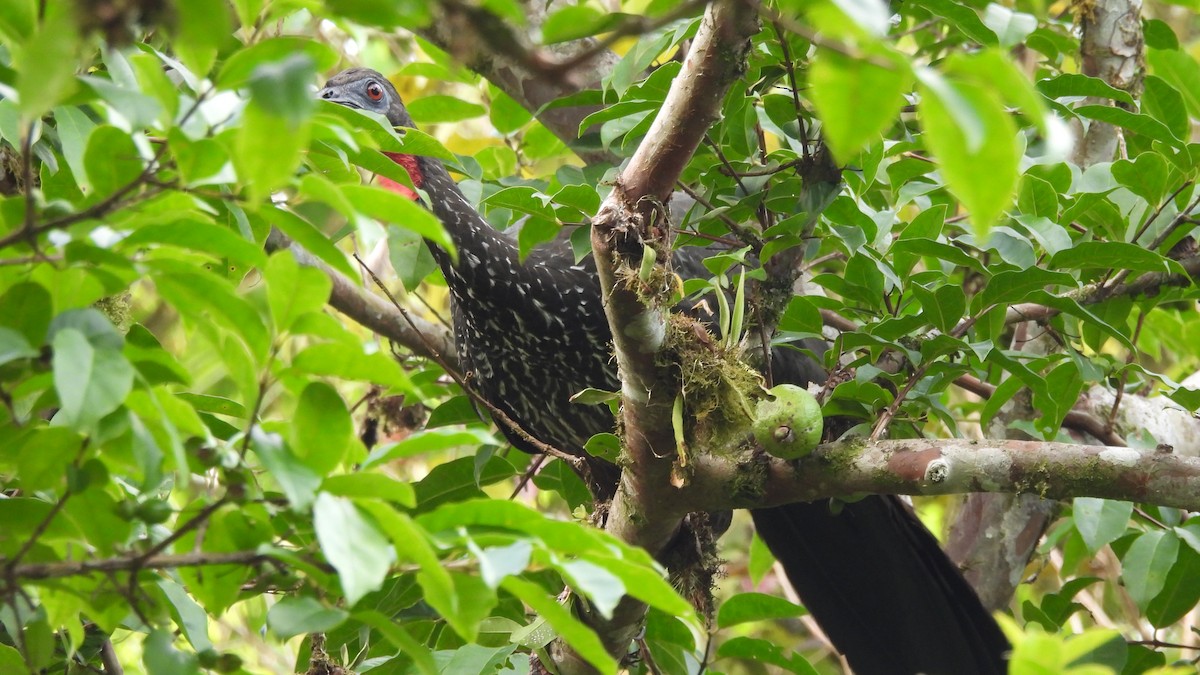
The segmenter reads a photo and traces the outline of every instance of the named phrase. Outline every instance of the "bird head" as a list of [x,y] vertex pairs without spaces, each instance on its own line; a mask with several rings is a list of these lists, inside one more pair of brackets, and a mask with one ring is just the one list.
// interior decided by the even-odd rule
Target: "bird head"
[[[411,127],[415,126],[397,91],[387,78],[378,72],[367,68],[356,67],[344,70],[332,77],[318,94],[319,98],[348,107],[383,114],[394,127]],[[406,169],[414,187],[421,188],[425,177],[417,159],[412,155],[388,152],[383,152],[386,156]],[[396,192],[410,199],[417,200],[418,196],[410,187],[380,176],[379,184],[386,189]]]
[[385,116],[393,126],[413,128],[414,124],[397,91],[387,78],[378,72],[367,68],[356,67],[341,71],[329,80],[319,94],[319,98],[348,107],[374,112]]

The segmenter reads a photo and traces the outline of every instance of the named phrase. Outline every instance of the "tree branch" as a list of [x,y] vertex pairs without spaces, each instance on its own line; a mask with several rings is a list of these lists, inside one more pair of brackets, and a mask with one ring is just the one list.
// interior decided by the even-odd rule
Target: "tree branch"
[[[659,361],[666,337],[666,312],[674,278],[661,267],[643,265],[644,257],[657,250],[659,261],[669,261],[670,233],[660,210],[682,172],[719,112],[726,91],[741,73],[751,37],[758,31],[756,16],[747,5],[736,0],[727,0],[709,5],[689,53],[648,133],[593,221],[592,244],[622,383],[623,446],[629,463],[610,508],[605,529],[626,542],[659,554],[679,526],[680,516],[671,503],[672,460],[677,450],[672,421],[672,405],[679,387],[678,375]],[[587,614],[586,608],[577,608],[614,656],[622,655],[641,626],[646,606],[626,596],[609,619]],[[561,639],[550,647],[551,656],[562,673],[588,673],[594,670]]]
[[909,439],[868,442],[857,439],[820,445],[812,455],[791,463],[759,453],[732,459],[710,454],[697,459],[691,481],[672,494],[679,512],[777,506],[790,503],[831,498],[853,498],[863,494],[947,495],[975,492],[1035,494],[1052,500],[1086,496],[1140,502],[1200,511],[1200,458],[1185,457],[1168,452],[1142,452],[1131,448],[1017,440]]
[[332,268],[278,231],[274,231],[268,236],[266,248],[270,251],[289,250],[299,264],[321,270],[332,282],[329,304],[357,323],[421,356],[440,359],[452,367],[457,368],[457,356],[451,332],[443,327],[400,309],[385,300],[361,287],[358,283]]
[[[1113,297],[1135,297],[1154,294],[1164,287],[1189,285],[1200,280],[1200,257],[1189,257],[1178,260],[1186,274],[1175,274],[1164,272],[1145,273],[1131,281],[1110,287],[1102,283],[1093,283],[1063,295],[1083,305],[1095,304]],[[1005,319],[1006,323],[1011,324],[1027,321],[1041,321],[1062,313],[1060,309],[1037,303],[1021,303],[1008,308]]]

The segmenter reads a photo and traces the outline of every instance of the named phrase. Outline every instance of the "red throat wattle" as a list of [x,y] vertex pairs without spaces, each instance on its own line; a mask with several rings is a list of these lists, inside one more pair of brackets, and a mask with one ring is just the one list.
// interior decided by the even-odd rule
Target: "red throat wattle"
[[[393,161],[406,169],[414,186],[420,188],[423,183],[423,177],[415,156],[400,153],[384,152],[384,154]],[[407,186],[387,178],[380,176],[379,181],[380,185],[385,188],[415,201],[418,199],[418,195]]]

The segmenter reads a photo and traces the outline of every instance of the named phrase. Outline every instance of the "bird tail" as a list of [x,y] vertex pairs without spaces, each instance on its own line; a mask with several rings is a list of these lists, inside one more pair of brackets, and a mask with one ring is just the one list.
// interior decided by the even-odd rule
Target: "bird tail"
[[802,503],[751,511],[758,533],[782,565],[801,600],[857,675],[913,675],[1001,674],[1006,672],[1005,655],[1010,647],[997,624],[932,535],[899,498],[873,496],[848,504],[835,515],[828,502]]

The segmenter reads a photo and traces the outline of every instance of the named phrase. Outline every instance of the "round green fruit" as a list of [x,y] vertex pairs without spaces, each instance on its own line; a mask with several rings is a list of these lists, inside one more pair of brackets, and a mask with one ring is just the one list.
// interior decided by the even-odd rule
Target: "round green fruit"
[[757,442],[773,456],[789,460],[796,459],[808,455],[821,441],[823,426],[822,410],[815,397],[806,390],[795,385],[783,384],[766,391],[766,397],[759,401],[756,407],[753,433]]

